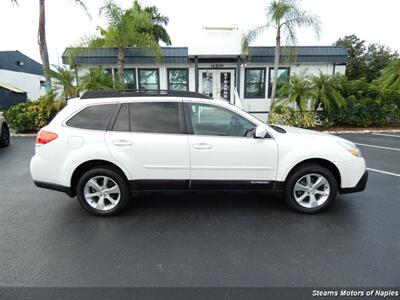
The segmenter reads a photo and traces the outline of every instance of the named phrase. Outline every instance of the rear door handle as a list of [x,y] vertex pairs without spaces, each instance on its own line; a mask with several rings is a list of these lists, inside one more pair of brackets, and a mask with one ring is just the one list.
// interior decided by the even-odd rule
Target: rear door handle
[[214,147],[212,145],[205,143],[201,143],[193,145],[193,149],[200,150],[210,150]]
[[114,140],[112,143],[113,145],[121,147],[125,147],[132,146],[133,144],[132,142],[128,140],[121,139],[119,140]]

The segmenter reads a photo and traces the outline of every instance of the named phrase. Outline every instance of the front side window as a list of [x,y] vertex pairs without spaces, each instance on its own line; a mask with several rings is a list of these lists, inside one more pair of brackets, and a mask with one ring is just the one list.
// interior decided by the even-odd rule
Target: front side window
[[101,130],[106,130],[110,121],[112,115],[117,105],[115,104],[108,104],[104,105],[95,105],[87,107],[82,110],[66,122],[66,125],[72,127],[84,129]]
[[139,89],[148,90],[158,90],[159,88],[159,70],[157,69],[139,69]]
[[254,130],[256,126],[251,122],[238,114],[222,107],[205,104],[188,104],[188,109],[193,132],[193,134],[198,135],[228,136],[241,137],[248,137],[253,136]]
[[188,69],[168,69],[168,90],[184,91],[188,91]]
[[246,68],[245,71],[245,98],[265,98],[265,68]]
[[143,103],[130,103],[130,123],[131,131],[136,132],[159,133],[165,133],[178,134],[183,133],[180,126],[179,105],[177,102],[147,102]]
[[[290,68],[279,68],[278,71],[277,87],[276,94],[277,98],[278,96],[278,94],[279,88],[283,82],[287,81],[289,78],[290,72]],[[274,68],[269,68],[269,75],[268,94],[268,98],[271,98],[272,91],[272,87],[273,79]]]

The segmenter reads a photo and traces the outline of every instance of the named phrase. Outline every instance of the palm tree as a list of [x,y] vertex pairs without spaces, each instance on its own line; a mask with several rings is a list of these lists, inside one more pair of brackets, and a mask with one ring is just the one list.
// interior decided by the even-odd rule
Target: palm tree
[[340,108],[346,105],[346,101],[342,94],[343,88],[342,81],[344,77],[338,74],[332,75],[325,75],[320,71],[319,75],[315,75],[311,77],[311,82],[312,86],[311,91],[311,100],[312,106],[316,111],[319,107],[326,111],[330,111],[331,107],[334,105]]
[[125,10],[120,7],[112,0],[106,0],[105,4],[100,10],[100,14],[106,18],[108,23],[108,28],[97,27],[100,33],[100,37],[84,37],[82,46],[87,48],[108,47],[116,47],[118,50],[118,77],[122,83],[124,79],[125,47],[138,47],[147,48],[155,52],[158,61],[161,57],[161,48],[158,42],[159,39],[170,42],[169,35],[165,36],[161,28],[163,28],[162,24],[166,24],[168,19],[158,14],[157,8],[149,8],[154,14],[147,12],[148,8],[142,9],[137,1],[134,2],[132,7]]
[[397,59],[391,63],[383,70],[378,82],[382,88],[388,88],[400,90],[400,59]]
[[320,22],[318,17],[308,11],[300,9],[299,0],[274,0],[267,6],[265,14],[266,15],[267,23],[256,27],[248,32],[244,37],[242,41],[242,48],[244,52],[248,52],[249,43],[253,41],[266,30],[272,27],[276,29],[276,41],[274,62],[273,83],[271,95],[271,105],[275,101],[277,85],[279,62],[280,62],[281,46],[281,39],[283,34],[286,38],[286,45],[297,44],[297,40],[296,29],[302,27],[308,27],[312,28],[318,38],[320,31]]
[[82,90],[109,90],[115,88],[125,88],[124,84],[119,81],[114,81],[112,75],[108,73],[102,68],[96,69],[90,69],[88,73],[80,78],[80,83],[79,85]]
[[304,72],[300,74],[296,74],[291,76],[288,81],[284,81],[278,89],[280,97],[279,101],[275,101],[276,105],[281,105],[296,104],[301,113],[309,107],[310,100],[313,96],[313,87],[308,76],[307,77]]
[[165,27],[166,26],[168,25],[169,19],[168,17],[160,14],[157,7],[156,6],[142,7],[138,1],[135,1],[134,4],[135,8],[140,11],[143,11],[147,13],[151,16],[152,26],[149,33],[151,33],[154,38],[157,42],[163,42],[167,45],[171,45],[171,40],[169,35]]
[[[50,69],[49,58],[47,46],[46,35],[45,26],[46,28],[46,19],[45,0],[39,0],[39,18],[38,37],[38,41],[40,54],[43,67],[44,74],[46,79],[46,89],[47,91],[51,90],[51,83],[50,76],[47,74]],[[91,17],[83,1],[79,0],[74,0],[74,2],[84,10],[89,17]],[[11,0],[16,3],[18,2],[15,0]]]
[[64,100],[78,96],[79,89],[76,82],[75,74],[74,70],[67,67],[53,65],[54,69],[48,69],[48,76],[54,79],[56,86],[55,91],[59,93],[60,98]]

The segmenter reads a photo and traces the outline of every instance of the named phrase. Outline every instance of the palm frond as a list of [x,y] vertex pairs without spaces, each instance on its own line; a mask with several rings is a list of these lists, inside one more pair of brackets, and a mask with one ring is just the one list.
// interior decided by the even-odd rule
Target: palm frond
[[75,4],[81,8],[86,14],[89,18],[90,19],[92,19],[92,17],[87,7],[83,1],[81,0],[74,0]]

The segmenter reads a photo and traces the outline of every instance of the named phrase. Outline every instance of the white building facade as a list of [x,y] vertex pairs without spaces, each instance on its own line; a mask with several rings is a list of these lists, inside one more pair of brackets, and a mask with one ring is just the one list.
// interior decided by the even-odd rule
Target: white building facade
[[36,100],[41,96],[45,94],[44,84],[45,80],[43,73],[42,65],[22,53],[18,51],[0,51],[0,84],[10,85],[22,91],[27,93],[27,98],[31,100]]
[[[129,89],[149,89],[180,90],[200,92],[213,98],[226,100],[234,104],[240,103],[243,109],[251,113],[263,121],[267,119],[270,101],[274,55],[274,47],[250,47],[248,54],[243,54],[241,48],[241,36],[236,27],[206,27],[196,36],[196,40],[188,47],[163,47],[163,62],[157,63],[153,54],[146,50],[135,48],[126,48],[125,53],[125,65],[124,69],[125,81]],[[327,74],[344,73],[347,61],[347,52],[343,48],[331,46],[307,46],[291,48],[287,53],[283,50],[279,72],[279,78],[283,79],[295,73],[316,74],[320,72]],[[87,49],[75,58],[75,62],[81,73],[88,69],[100,67],[117,77],[117,49],[113,48]],[[63,62],[68,63],[68,48],[63,55]]]

